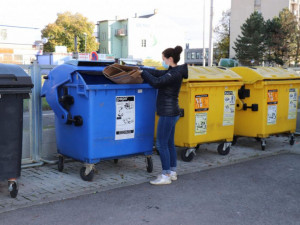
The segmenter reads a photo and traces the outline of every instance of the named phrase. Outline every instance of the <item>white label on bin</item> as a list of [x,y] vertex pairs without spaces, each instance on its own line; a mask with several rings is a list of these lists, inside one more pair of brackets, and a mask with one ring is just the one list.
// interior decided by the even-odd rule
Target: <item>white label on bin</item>
[[297,89],[293,88],[292,88],[290,89],[289,90],[289,104],[288,119],[296,119],[297,111],[297,98],[298,94],[297,93]]
[[196,113],[195,116],[195,135],[202,135],[206,134],[207,128],[207,113]]
[[116,125],[115,136],[115,140],[129,139],[134,138],[135,126],[135,96],[116,96]]
[[277,114],[277,105],[268,105],[268,114],[267,121],[267,125],[272,125],[276,124]]
[[224,94],[224,109],[223,122],[223,126],[229,126],[234,125],[235,106],[236,99],[234,91],[225,91]]

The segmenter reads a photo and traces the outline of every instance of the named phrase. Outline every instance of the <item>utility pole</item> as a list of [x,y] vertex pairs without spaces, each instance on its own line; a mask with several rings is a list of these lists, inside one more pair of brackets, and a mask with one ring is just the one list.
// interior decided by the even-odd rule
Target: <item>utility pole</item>
[[203,67],[205,67],[206,61],[206,56],[205,41],[205,1],[207,0],[203,0],[203,55],[202,53],[203,57]]
[[208,66],[212,66],[213,60],[213,0],[211,0],[211,4],[210,17],[210,23],[209,40],[209,53],[208,62]]
[[86,43],[87,33],[83,33],[85,37],[85,54],[86,52]]
[[74,48],[73,57],[74,59],[78,59],[78,55],[77,44],[77,36],[75,33],[74,42]]

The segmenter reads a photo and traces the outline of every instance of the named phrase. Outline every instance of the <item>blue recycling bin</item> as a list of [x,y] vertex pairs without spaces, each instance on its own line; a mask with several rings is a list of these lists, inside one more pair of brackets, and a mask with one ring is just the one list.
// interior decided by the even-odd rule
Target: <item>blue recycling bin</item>
[[148,84],[114,84],[102,74],[103,69],[112,62],[86,61],[71,61],[57,67],[50,72],[42,88],[42,96],[45,96],[48,103],[55,113],[56,138],[57,142],[57,150],[59,154],[58,166],[58,170],[62,172],[64,165],[64,156],[69,157],[84,162],[84,166],[80,169],[80,174],[83,180],[92,181],[94,172],[94,165],[102,160],[114,159],[116,163],[119,158],[141,154],[146,155],[146,167],[148,172],[152,172],[153,166],[151,157],[152,153],[154,133],[156,91]]

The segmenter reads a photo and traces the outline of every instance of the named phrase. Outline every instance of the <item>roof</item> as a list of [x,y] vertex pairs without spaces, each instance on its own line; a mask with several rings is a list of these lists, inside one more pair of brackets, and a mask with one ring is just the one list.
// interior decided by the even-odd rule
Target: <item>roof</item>
[[155,15],[156,14],[151,14],[147,15],[140,16],[137,18],[149,18]]

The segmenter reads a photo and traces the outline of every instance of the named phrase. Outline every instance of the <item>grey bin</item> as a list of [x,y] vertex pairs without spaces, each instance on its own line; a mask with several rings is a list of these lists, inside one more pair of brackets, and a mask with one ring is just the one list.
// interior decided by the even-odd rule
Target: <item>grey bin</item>
[[33,86],[30,76],[20,67],[16,65],[4,64],[0,64],[0,180],[8,180],[9,184],[9,190],[11,197],[16,197],[18,192],[17,178],[21,175],[22,142],[23,124],[23,99],[29,98],[29,94]]

